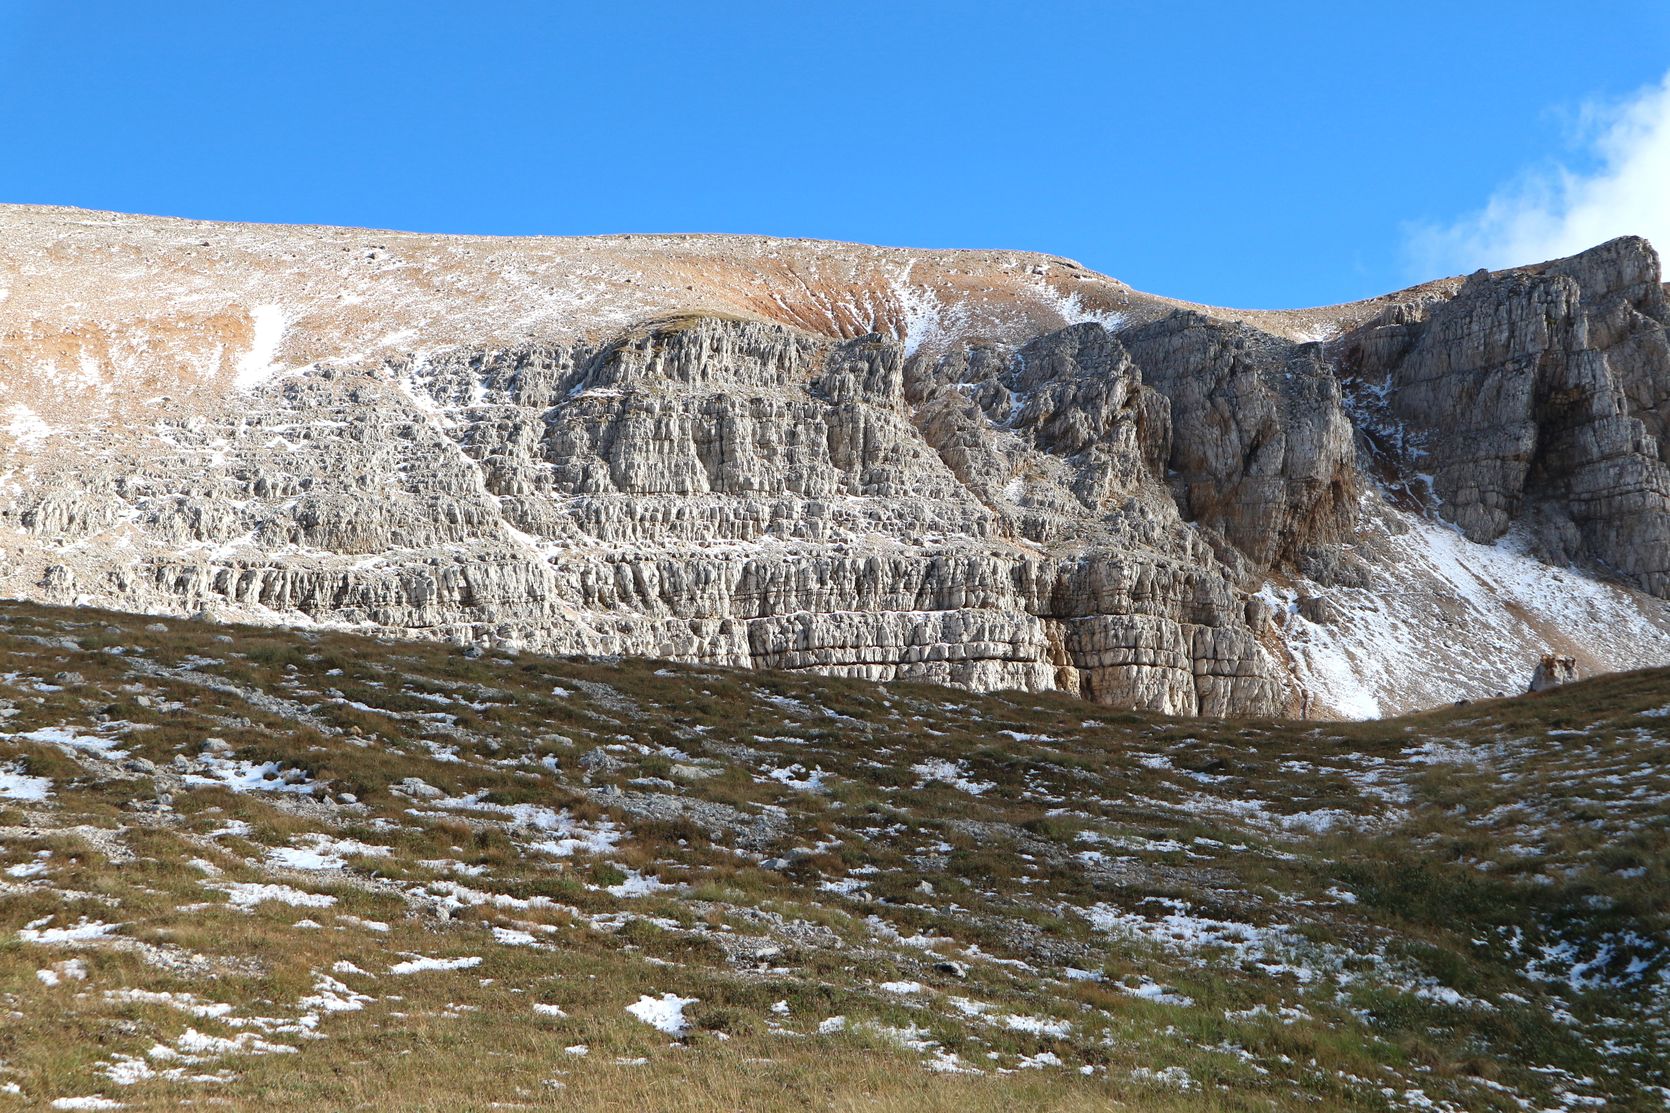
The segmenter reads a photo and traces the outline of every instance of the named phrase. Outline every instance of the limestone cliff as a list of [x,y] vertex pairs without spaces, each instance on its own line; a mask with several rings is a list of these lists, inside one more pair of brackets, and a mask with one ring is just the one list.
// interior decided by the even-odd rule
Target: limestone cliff
[[1395,307],[1340,341],[1342,363],[1358,380],[1378,391],[1413,437],[1403,443],[1406,465],[1429,473],[1440,512],[1474,542],[1494,541],[1526,514],[1538,517],[1541,538],[1560,561],[1587,557],[1659,597],[1670,595],[1670,444],[1664,437],[1670,414],[1670,362],[1665,329],[1670,317],[1656,254],[1644,240],[1625,238],[1564,261],[1497,274],[1477,273],[1448,301]]
[[1165,302],[1055,258],[717,237],[485,240],[322,229],[275,229],[18,208],[0,210],[0,524],[8,548],[0,589],[18,596],[270,621],[351,625],[405,635],[937,682],[978,689],[1068,690],[1100,702],[1187,714],[1373,714],[1493,690],[1553,648],[1593,671],[1670,660],[1670,473],[1662,437],[1670,414],[1669,314],[1652,249],[1627,239],[1555,264],[1432,284],[1370,303],[1293,313],[1243,313]]

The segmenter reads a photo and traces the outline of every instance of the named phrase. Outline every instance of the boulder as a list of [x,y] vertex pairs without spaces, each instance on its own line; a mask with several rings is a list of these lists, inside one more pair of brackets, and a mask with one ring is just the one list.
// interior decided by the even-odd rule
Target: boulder
[[1541,692],[1577,680],[1578,676],[1575,657],[1555,654],[1545,654],[1540,659],[1534,671],[1528,690],[1530,692]]

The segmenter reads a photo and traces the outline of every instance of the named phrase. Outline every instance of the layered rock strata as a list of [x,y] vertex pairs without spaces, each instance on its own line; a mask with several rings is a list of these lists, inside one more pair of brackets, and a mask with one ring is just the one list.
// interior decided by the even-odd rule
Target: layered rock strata
[[1407,468],[1430,476],[1439,512],[1474,542],[1495,541],[1518,519],[1532,515],[1555,560],[1590,558],[1656,596],[1670,595],[1670,446],[1665,436],[1670,415],[1670,356],[1665,335],[1670,313],[1656,255],[1645,240],[1625,238],[1563,261],[1501,273],[1473,274],[1451,300],[1395,306],[1339,343],[1341,365],[1380,395],[1408,435],[1402,446]]
[[[399,634],[591,654],[632,654],[990,689],[1065,690],[1099,702],[1185,714],[1253,715],[1350,710],[1315,698],[1317,669],[1373,670],[1352,655],[1320,664],[1308,654],[1326,631],[1369,630],[1373,617],[1329,603],[1327,591],[1368,590],[1424,514],[1450,520],[1475,544],[1522,535],[1541,559],[1620,579],[1647,595],[1613,594],[1643,623],[1627,642],[1576,646],[1588,669],[1670,644],[1659,598],[1670,595],[1670,483],[1662,437],[1670,410],[1669,312],[1651,248],[1625,239],[1558,263],[1422,287],[1401,296],[1289,318],[1165,304],[1058,261],[939,252],[928,278],[909,254],[843,245],[789,245],[798,287],[736,242],[637,246],[588,265],[615,293],[603,304],[572,274],[520,318],[538,326],[510,341],[504,315],[413,325],[400,341],[293,364],[278,360],[289,344],[319,352],[360,326],[352,308],[319,315],[324,269],[337,230],[302,230],[239,246],[238,267],[290,247],[304,275],[264,289],[244,331],[203,321],[235,321],[173,247],[135,263],[174,276],[134,310],[132,288],[99,292],[74,265],[84,234],[55,224],[60,243],[7,261],[31,317],[1,305],[0,414],[10,431],[0,515],[9,551],[0,587],[15,595],[227,618],[354,625]],[[465,304],[434,260],[379,281],[411,285],[404,305]],[[56,283],[93,303],[51,319],[40,286]],[[388,297],[377,283],[337,297]]]

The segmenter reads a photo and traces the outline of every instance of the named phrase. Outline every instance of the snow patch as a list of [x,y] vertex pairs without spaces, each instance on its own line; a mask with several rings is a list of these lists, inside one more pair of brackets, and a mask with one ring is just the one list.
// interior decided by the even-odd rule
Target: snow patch
[[30,407],[20,402],[6,408],[5,412],[7,416],[6,429],[18,446],[32,447],[53,434],[57,431],[46,422]]
[[93,1096],[57,1098],[52,1101],[51,1108],[58,1110],[112,1110],[125,1108],[124,1104],[102,1096],[92,1095]]
[[435,971],[449,971],[477,967],[483,960],[479,957],[473,956],[448,959],[413,956],[407,960],[396,964],[389,969],[391,974],[399,975]]
[[234,386],[240,391],[249,391],[284,369],[273,362],[284,335],[286,323],[283,311],[280,306],[268,304],[253,307],[250,311],[253,328],[253,336],[250,350],[239,356],[235,365]]
[[689,1032],[689,1025],[684,1015],[685,1008],[699,1001],[695,998],[683,998],[671,993],[664,993],[659,997],[644,995],[636,1002],[626,1007],[626,1011],[644,1023],[676,1038],[682,1038]]
[[73,926],[58,928],[44,927],[54,918],[50,916],[30,923],[18,932],[19,941],[41,945],[65,945],[89,942],[105,938],[117,929],[120,925],[81,919]]
[[30,802],[44,801],[50,792],[52,782],[49,778],[27,775],[16,765],[2,765],[0,769],[0,799],[9,799]]
[[644,875],[635,870],[625,870],[626,877],[619,883],[607,887],[602,890],[618,898],[630,898],[648,895],[669,889],[673,887],[653,876]]
[[[1489,545],[1471,543],[1450,525],[1410,513],[1364,505],[1363,526],[1376,532],[1385,552],[1365,588],[1266,585],[1257,595],[1275,612],[1301,687],[1313,697],[1315,710],[1364,720],[1456,700],[1522,693],[1551,637],[1564,638],[1605,668],[1622,669],[1670,663],[1665,610],[1624,589],[1592,579],[1577,570],[1550,566],[1530,554],[1527,544],[1513,533]],[[1327,623],[1311,622],[1297,612],[1300,590],[1326,596],[1333,615]]]
[[255,883],[229,883],[208,886],[227,893],[229,905],[248,911],[263,903],[272,902],[298,907],[324,908],[334,905],[337,898],[333,895],[306,892],[286,885]]
[[187,785],[195,787],[222,787],[237,793],[271,792],[311,794],[315,786],[300,769],[282,767],[276,762],[255,763],[226,757],[211,749],[207,749],[198,757],[205,771],[201,773],[188,773],[184,778]]
[[969,778],[967,762],[936,758],[913,765],[912,770],[922,779],[916,787],[920,788],[934,782],[943,783],[972,795],[979,795],[995,787],[995,782],[978,782]]
[[38,729],[14,736],[22,740],[52,745],[68,751],[78,751],[115,759],[126,757],[126,752],[116,748],[117,740],[96,735],[83,735],[71,727],[59,726]]

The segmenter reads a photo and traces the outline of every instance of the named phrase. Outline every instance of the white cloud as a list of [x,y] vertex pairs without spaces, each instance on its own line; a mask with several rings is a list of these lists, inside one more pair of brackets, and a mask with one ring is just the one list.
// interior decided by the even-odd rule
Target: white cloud
[[1642,235],[1661,248],[1670,248],[1670,75],[1618,104],[1585,107],[1580,116],[1594,169],[1577,173],[1562,165],[1530,173],[1496,192],[1482,209],[1448,225],[1413,228],[1408,241],[1412,260],[1422,268],[1422,276],[1521,265],[1568,255],[1624,234]]

